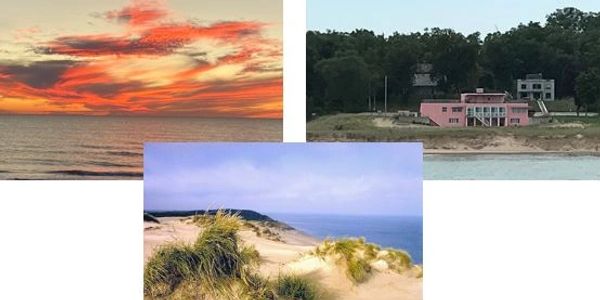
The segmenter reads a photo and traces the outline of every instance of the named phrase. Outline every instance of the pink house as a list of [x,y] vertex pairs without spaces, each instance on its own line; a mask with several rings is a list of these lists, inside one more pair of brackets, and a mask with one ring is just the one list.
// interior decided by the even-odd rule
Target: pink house
[[482,89],[478,89],[476,93],[463,93],[460,100],[443,100],[439,99],[431,100],[423,100],[421,104],[420,111],[421,115],[429,118],[431,125],[443,127],[467,127],[482,126],[486,127],[499,126],[521,126],[528,125],[529,121],[528,114],[528,103],[525,101],[508,101],[505,94],[501,93],[484,93]]

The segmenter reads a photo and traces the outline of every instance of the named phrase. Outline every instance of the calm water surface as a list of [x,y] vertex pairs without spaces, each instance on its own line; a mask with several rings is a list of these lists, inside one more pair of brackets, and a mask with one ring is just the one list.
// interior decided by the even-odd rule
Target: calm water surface
[[142,179],[143,142],[232,141],[282,141],[282,120],[182,118],[146,117],[33,116],[0,116],[0,179]]
[[386,247],[390,247],[399,249],[403,249],[409,252],[415,263],[422,264],[423,260],[423,228],[422,217],[404,216],[397,217],[383,216],[345,216],[323,215],[306,215],[290,214],[268,213],[269,216],[272,217],[308,234],[322,239],[330,237],[334,238],[353,237],[365,237],[367,241]]
[[600,180],[600,156],[588,155],[526,154],[509,154],[503,155],[487,154],[451,155],[425,155],[423,169],[424,179],[429,180]]

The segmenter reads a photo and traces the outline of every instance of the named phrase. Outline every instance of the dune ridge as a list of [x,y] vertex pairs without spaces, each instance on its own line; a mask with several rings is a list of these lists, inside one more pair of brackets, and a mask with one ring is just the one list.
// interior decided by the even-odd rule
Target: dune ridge
[[[411,265],[410,256],[392,260],[390,253],[398,250],[384,249],[360,239],[349,240],[340,246],[336,240],[321,241],[287,226],[278,226],[281,222],[258,221],[242,219],[241,227],[237,233],[241,243],[256,250],[259,258],[256,271],[264,280],[280,282],[283,276],[291,276],[284,279],[293,281],[296,276],[306,279],[318,286],[318,297],[309,299],[422,299],[422,267]],[[202,217],[195,216],[161,217],[154,216],[160,223],[144,222],[144,259],[146,263],[161,245],[172,243],[192,243],[204,229],[197,225]],[[353,277],[352,272],[356,273],[357,278]],[[363,271],[355,271],[356,267]]]

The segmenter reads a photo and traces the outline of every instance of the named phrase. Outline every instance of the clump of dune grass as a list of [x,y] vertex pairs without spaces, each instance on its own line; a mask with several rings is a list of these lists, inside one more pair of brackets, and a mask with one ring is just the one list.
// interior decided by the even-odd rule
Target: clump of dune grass
[[317,285],[305,278],[292,275],[280,275],[275,281],[270,281],[255,272],[260,260],[260,254],[253,245],[242,245],[238,236],[239,229],[245,225],[237,215],[219,211],[213,215],[194,216],[190,221],[195,224],[200,225],[202,229],[194,243],[170,243],[159,247],[146,264],[144,271],[144,293],[146,298],[182,300],[193,299],[238,299],[242,300],[307,299],[317,299]]
[[314,255],[324,258],[328,256],[332,256],[336,258],[337,262],[343,264],[346,269],[347,274],[352,281],[356,283],[361,283],[368,279],[371,269],[367,255],[365,255],[365,249],[373,249],[377,246],[366,246],[368,245],[362,237],[358,239],[350,239],[326,240],[313,251]]
[[166,297],[173,293],[181,287],[177,294],[189,294],[188,290],[205,295],[210,295],[217,298],[231,298],[236,292],[235,288],[242,289],[248,282],[245,277],[249,276],[250,266],[258,260],[258,252],[252,247],[244,247],[240,245],[237,233],[241,225],[239,216],[217,212],[214,216],[197,218],[196,222],[203,222],[203,229],[193,244],[174,243],[165,245],[159,248],[146,264],[144,275],[144,291],[147,296],[154,297]]
[[279,225],[273,222],[265,221],[255,224],[254,222],[248,221],[243,221],[243,227],[249,229],[255,233],[257,237],[263,237],[270,240],[275,241],[282,241],[281,235],[276,231],[270,228],[285,229],[284,225]]
[[389,268],[399,273],[403,272],[413,267],[411,257],[406,251],[390,248],[383,250],[378,245],[366,242],[365,238],[349,238],[334,240],[328,239],[314,249],[312,254],[320,258],[333,257],[346,268],[346,272],[349,278],[355,283],[361,283],[367,280],[372,271],[371,264],[378,260],[383,260],[387,263]]
[[382,258],[388,264],[389,268],[398,272],[402,272],[411,268],[412,266],[412,260],[410,255],[406,251],[388,248],[384,250],[387,252]]
[[275,288],[277,295],[285,299],[302,300],[308,300],[317,299],[317,290],[315,286],[311,281],[306,278],[295,275],[286,274],[288,275],[280,275],[277,279],[275,283]]

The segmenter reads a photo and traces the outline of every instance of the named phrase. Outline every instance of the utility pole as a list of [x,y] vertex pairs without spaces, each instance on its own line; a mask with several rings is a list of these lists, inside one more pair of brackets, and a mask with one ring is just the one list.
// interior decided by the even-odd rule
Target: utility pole
[[369,112],[373,111],[371,109],[371,80],[369,80],[369,89],[368,104],[368,108]]
[[385,76],[385,94],[384,107],[384,111],[387,115],[387,76]]

